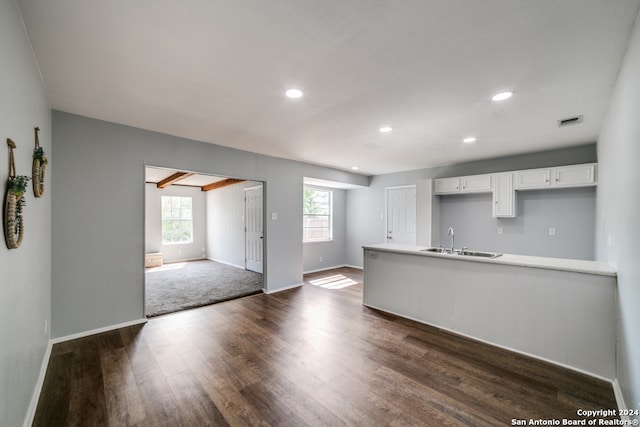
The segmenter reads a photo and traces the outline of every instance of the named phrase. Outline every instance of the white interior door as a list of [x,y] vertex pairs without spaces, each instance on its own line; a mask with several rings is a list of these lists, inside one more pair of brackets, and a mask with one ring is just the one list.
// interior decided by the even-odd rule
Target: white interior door
[[263,273],[263,185],[251,187],[245,189],[245,269],[259,273]]
[[405,245],[416,245],[416,187],[414,185],[386,189],[386,214],[387,221],[386,226],[387,238],[387,243]]

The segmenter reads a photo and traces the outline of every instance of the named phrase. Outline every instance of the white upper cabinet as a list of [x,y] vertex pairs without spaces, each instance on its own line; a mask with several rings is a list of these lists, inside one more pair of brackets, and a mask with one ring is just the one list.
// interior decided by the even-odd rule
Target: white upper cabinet
[[473,193],[493,193],[493,217],[507,218],[516,216],[516,190],[522,191],[531,190],[550,189],[593,186],[597,185],[597,163],[583,164],[508,172],[438,179],[434,180],[434,195],[439,195]]
[[582,165],[577,165],[560,167],[554,168],[554,186],[558,187],[581,186],[596,185],[596,164],[584,164]]
[[493,208],[493,217],[504,217],[509,218],[516,217],[516,194],[513,183],[514,177],[514,173],[510,172],[498,173],[494,175]]
[[461,178],[462,184],[462,192],[468,193],[483,192],[491,192],[493,188],[492,184],[493,180],[493,176],[490,174],[481,175],[467,176]]
[[516,189],[532,189],[545,188],[550,186],[551,170],[547,168],[548,169],[537,169],[516,171]]
[[452,194],[460,192],[460,180],[459,176],[454,178],[450,178],[436,179],[435,182],[435,189],[434,194]]
[[596,163],[586,164],[564,166],[551,168],[516,171],[516,190],[521,190],[588,186],[596,185]]
[[437,179],[436,178],[434,194],[438,195],[464,193],[492,192],[493,187],[493,178],[492,174],[485,174],[483,175],[479,175]]

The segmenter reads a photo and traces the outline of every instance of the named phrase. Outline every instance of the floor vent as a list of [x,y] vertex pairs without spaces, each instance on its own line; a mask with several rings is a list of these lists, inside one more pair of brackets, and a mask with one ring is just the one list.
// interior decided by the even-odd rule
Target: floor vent
[[583,123],[584,119],[583,115],[579,115],[579,116],[572,117],[560,120],[558,120],[558,127],[563,127],[578,124]]

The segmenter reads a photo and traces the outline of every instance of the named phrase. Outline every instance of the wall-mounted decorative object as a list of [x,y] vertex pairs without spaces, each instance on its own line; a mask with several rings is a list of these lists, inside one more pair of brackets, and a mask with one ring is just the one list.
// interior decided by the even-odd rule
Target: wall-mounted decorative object
[[47,158],[39,142],[39,127],[35,127],[35,146],[33,154],[32,175],[33,190],[36,198],[41,198],[44,194],[45,169],[48,162]]
[[28,176],[16,176],[14,153],[16,146],[15,142],[8,138],[7,143],[9,147],[9,175],[5,197],[4,210],[4,231],[6,243],[9,249],[16,249],[21,245],[24,235],[24,226],[23,209],[25,205],[25,195],[29,178]]

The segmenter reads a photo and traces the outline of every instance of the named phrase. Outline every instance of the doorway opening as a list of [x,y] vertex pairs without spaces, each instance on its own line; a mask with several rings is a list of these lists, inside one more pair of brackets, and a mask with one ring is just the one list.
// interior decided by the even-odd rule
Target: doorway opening
[[145,315],[149,317],[202,306],[259,293],[264,290],[263,269],[264,247],[263,182],[156,167],[146,166],[145,174]]

